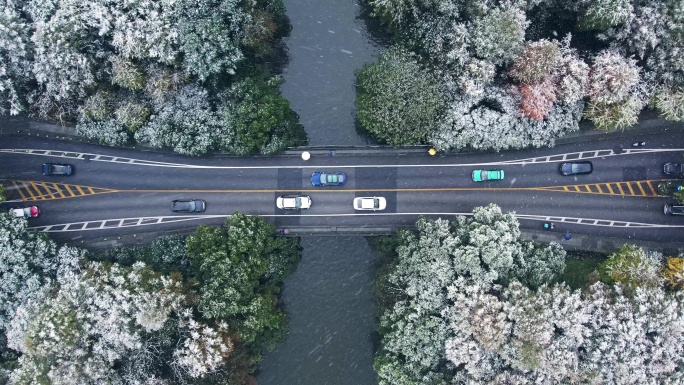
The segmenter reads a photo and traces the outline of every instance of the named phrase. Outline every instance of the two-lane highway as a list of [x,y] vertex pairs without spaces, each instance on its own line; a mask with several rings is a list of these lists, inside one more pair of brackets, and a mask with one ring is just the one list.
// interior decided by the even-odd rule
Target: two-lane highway
[[[541,220],[551,220],[574,232],[653,240],[671,240],[684,232],[684,218],[663,216],[662,206],[673,199],[656,196],[655,190],[658,183],[667,177],[661,173],[665,161],[683,161],[684,146],[673,145],[671,138],[664,134],[651,136],[647,148],[617,148],[615,143],[600,141],[523,151],[431,157],[427,154],[404,154],[383,150],[348,155],[316,156],[306,162],[297,156],[188,158],[173,154],[112,148],[23,137],[3,137],[0,153],[0,176],[12,199],[24,202],[4,203],[5,207],[36,204],[42,209],[41,217],[31,220],[31,225],[45,231],[60,233],[66,239],[194,227],[200,224],[218,224],[235,211],[265,216],[282,228],[301,226],[314,227],[409,227],[419,216],[444,217],[471,212],[474,207],[494,202],[505,211],[515,211],[524,227],[540,226]],[[276,196],[293,193],[309,194],[313,200],[312,209],[297,212],[279,210],[275,206]],[[337,187],[313,187],[308,179],[313,171],[345,171],[349,179],[346,185]],[[200,198],[208,202],[206,212],[196,215],[175,214],[170,211],[171,199]],[[383,212],[354,212],[351,202],[357,196],[384,196],[389,204]],[[589,175],[563,176],[557,171],[560,162],[579,159],[593,161],[595,171]],[[77,171],[71,177],[46,177],[39,172],[42,162],[72,163]],[[472,169],[505,169],[506,180],[478,183],[471,180]]]

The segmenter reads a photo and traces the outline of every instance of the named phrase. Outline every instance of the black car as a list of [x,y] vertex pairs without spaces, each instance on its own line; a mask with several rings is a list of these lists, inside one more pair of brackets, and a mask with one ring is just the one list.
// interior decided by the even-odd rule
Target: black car
[[47,176],[52,175],[67,176],[72,175],[74,169],[71,164],[47,163],[42,164],[42,173]]
[[663,173],[667,175],[680,176],[684,176],[684,163],[678,163],[668,162],[663,165]]
[[175,212],[189,213],[198,212],[205,212],[206,204],[204,200],[195,199],[193,200],[176,200],[172,201],[172,211]]
[[663,210],[665,215],[684,215],[684,206],[681,205],[665,204]]
[[560,173],[565,176],[581,174],[590,174],[593,170],[593,164],[589,161],[577,161],[575,162],[565,162],[560,164],[559,169]]

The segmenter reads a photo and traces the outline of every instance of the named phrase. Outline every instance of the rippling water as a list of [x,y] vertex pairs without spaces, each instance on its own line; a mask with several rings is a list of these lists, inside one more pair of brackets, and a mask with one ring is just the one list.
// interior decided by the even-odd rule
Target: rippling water
[[372,285],[375,269],[375,260],[364,237],[302,237],[301,242],[304,249],[303,256],[297,270],[285,283],[283,295],[286,310],[290,317],[290,332],[284,344],[274,352],[267,355],[261,363],[257,379],[260,385],[368,385],[377,384],[376,375],[372,366],[373,353],[372,336],[376,329]]
[[[365,237],[302,237],[303,258],[296,272],[286,280],[282,297],[286,310],[290,317],[289,335],[283,345],[276,351],[267,355],[260,364],[257,379],[260,385],[372,385],[378,383],[372,366],[373,356],[372,334],[376,331],[372,286],[374,275],[374,259]],[[286,41],[289,60],[283,74],[282,94],[289,99],[306,130],[310,145],[362,145],[371,142],[355,131],[355,75],[355,71],[374,58],[380,48],[367,31],[365,21],[359,16],[362,10],[356,0],[284,0],[293,29]]]
[[369,140],[357,134],[354,127],[355,70],[361,68],[363,64],[374,60],[374,56],[379,50],[380,45],[374,42],[367,30],[365,21],[360,18],[361,8],[356,0],[284,0],[293,29],[286,41],[289,61],[283,75],[284,83],[281,87],[282,94],[290,100],[292,108],[298,113],[307,133],[310,145],[365,145]]

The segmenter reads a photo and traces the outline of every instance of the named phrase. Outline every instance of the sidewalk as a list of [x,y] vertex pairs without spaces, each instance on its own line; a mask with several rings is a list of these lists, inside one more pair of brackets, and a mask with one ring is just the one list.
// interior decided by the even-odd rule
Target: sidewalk
[[[557,242],[567,251],[587,251],[608,254],[613,253],[626,244],[634,244],[646,250],[658,252],[666,256],[674,256],[684,253],[684,243],[670,242],[654,242],[615,238],[600,238],[574,232],[570,241],[563,238],[565,233],[560,231],[528,230],[521,230],[521,238],[525,240],[546,243]],[[82,240],[79,244],[71,244],[75,246],[80,246],[95,252],[101,251],[118,246],[138,246],[150,244],[154,240],[165,235],[189,235],[194,234],[195,228],[166,232],[145,232],[132,235],[126,235],[105,237]],[[365,227],[361,228],[345,227],[287,227],[287,237],[329,236],[358,236],[362,237],[388,235],[394,234],[398,229],[389,227]]]

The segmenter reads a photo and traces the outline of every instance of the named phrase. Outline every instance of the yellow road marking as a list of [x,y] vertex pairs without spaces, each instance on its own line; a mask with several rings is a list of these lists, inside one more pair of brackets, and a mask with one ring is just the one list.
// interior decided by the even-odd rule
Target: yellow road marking
[[641,194],[645,196],[646,195],[647,195],[643,188],[644,187],[642,187],[640,182],[635,182],[641,192]]
[[[12,182],[20,196],[23,201],[24,201],[28,200],[26,196],[23,194],[22,189],[17,183],[17,182],[14,181]],[[23,182],[22,185],[23,187]]]
[[52,187],[56,190],[56,194],[58,194],[62,197],[60,198],[64,198],[66,197],[63,192],[62,190],[56,183],[52,183]]
[[[31,190],[33,183],[28,183],[30,184],[25,184],[26,188],[26,192],[31,196],[31,200],[37,200],[36,196],[35,196]],[[40,194],[39,191],[38,194]]]
[[[47,194],[49,194],[52,199],[56,198],[55,197],[49,187],[46,183],[42,183],[38,182],[40,183],[36,183],[37,186],[42,188]],[[43,196],[45,195],[44,193]]]
[[[376,189],[294,189],[290,190],[276,189],[220,189],[206,190],[188,189],[170,190],[166,189],[132,190],[120,190],[60,183],[52,183],[32,181],[12,181],[15,187],[24,201],[50,200],[108,193],[314,193],[318,194],[323,193],[392,192],[468,191],[550,191],[578,193],[586,194],[655,197],[659,196],[651,183],[660,181],[644,180],[646,181],[617,182],[536,187],[455,187],[431,188],[398,188]],[[636,194],[631,184],[636,184],[642,195]],[[644,188],[641,183],[645,183],[648,187],[649,193]],[[629,195],[623,187],[624,183],[627,187]],[[619,191],[618,195],[614,189],[613,184]],[[50,186],[56,190],[55,194],[51,191]],[[45,194],[40,190],[45,189]],[[38,197],[33,193],[38,192]]]
[[70,185],[64,185],[64,186],[71,196],[71,197],[75,197],[76,196],[69,186]]

